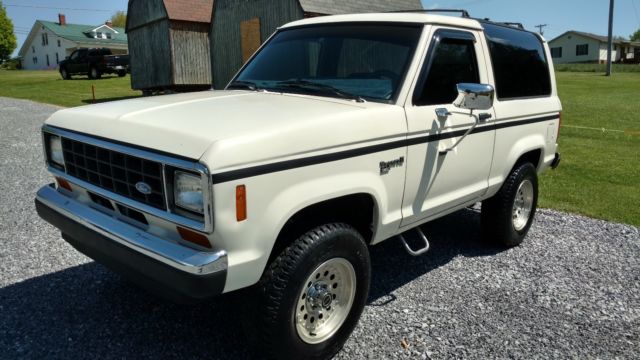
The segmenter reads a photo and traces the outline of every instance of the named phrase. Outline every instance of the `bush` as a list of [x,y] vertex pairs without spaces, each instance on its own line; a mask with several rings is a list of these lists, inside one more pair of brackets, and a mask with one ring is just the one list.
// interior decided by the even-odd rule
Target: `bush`
[[[606,72],[606,64],[598,64],[594,63],[586,64],[582,63],[580,64],[554,64],[555,70],[559,72],[599,72],[603,73]],[[612,72],[640,72],[640,64],[613,64]]]
[[19,59],[13,59],[7,60],[0,64],[0,69],[7,70],[17,70],[21,69],[21,63]]

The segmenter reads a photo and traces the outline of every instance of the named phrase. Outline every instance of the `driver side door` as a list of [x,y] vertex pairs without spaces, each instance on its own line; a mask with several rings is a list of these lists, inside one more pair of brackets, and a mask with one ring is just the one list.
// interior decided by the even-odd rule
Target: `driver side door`
[[412,96],[405,106],[409,132],[408,141],[407,171],[403,204],[403,219],[401,227],[411,227],[418,223],[447,213],[464,205],[478,200],[488,190],[488,181],[493,157],[495,133],[493,126],[495,119],[494,108],[473,113],[481,119],[474,130],[456,145],[463,136],[477,121],[470,111],[457,108],[452,104],[458,94],[456,85],[460,83],[489,83],[482,34],[478,31],[434,27],[426,56]]

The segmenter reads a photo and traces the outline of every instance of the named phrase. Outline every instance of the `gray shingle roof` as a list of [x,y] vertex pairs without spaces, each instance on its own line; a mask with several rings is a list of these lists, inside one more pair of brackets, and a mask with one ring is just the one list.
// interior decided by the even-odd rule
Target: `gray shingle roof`
[[325,14],[332,15],[336,14],[359,13],[382,12],[398,10],[414,10],[423,8],[420,0],[332,0],[299,0],[303,10],[310,13]]
[[[562,34],[549,41],[549,43],[553,42],[558,39],[559,39],[568,34],[574,34],[585,37],[593,39],[599,41],[603,43],[608,43],[608,36],[597,35],[592,33],[570,30]],[[627,40],[614,40],[614,44],[621,45],[625,45],[640,46],[640,42],[634,42]]]

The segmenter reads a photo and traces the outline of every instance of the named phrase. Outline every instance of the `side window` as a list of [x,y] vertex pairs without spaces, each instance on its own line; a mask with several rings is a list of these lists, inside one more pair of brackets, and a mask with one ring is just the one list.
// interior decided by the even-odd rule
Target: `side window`
[[78,58],[79,52],[77,51],[75,51],[71,54],[70,59],[72,60],[76,60]]
[[424,79],[424,83],[418,97],[414,99],[414,105],[429,105],[451,104],[458,96],[456,85],[460,83],[479,83],[480,80],[474,42],[473,40],[450,38],[442,38],[431,51],[427,65],[427,73]]
[[484,28],[488,43],[495,80],[497,97],[502,100],[529,97],[547,96],[551,94],[551,84],[549,68],[544,48],[539,38],[533,33],[506,26],[484,23]]

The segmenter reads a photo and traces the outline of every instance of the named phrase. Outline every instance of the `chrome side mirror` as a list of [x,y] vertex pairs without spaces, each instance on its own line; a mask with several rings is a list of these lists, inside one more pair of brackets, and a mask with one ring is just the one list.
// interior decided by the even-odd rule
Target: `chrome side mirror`
[[495,93],[493,86],[486,84],[464,83],[457,84],[458,97],[454,100],[453,105],[459,108],[470,110],[487,110],[492,107]]

